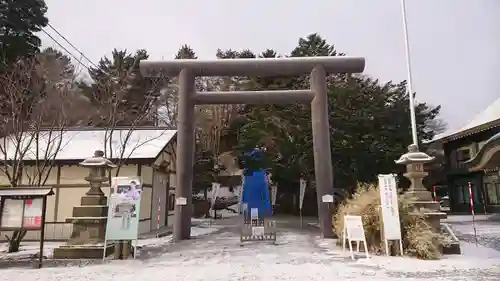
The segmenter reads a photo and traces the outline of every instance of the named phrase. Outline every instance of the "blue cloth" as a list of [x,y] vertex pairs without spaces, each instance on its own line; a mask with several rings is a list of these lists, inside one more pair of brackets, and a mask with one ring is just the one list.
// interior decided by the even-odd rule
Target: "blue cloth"
[[266,174],[264,170],[260,169],[260,170],[249,171],[245,171],[244,176],[244,180],[242,196],[242,203],[246,203],[248,212],[252,209],[256,207],[259,211],[259,216],[262,217],[271,215],[271,211],[268,188]]

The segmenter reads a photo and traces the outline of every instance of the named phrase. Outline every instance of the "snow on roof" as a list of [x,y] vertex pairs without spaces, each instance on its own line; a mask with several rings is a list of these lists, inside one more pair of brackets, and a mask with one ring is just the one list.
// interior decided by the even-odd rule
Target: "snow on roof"
[[[30,132],[23,134],[22,141],[16,141],[14,136],[5,137],[0,139],[0,156],[3,160],[6,155],[8,160],[37,160],[49,159],[62,160],[81,160],[93,156],[96,150],[101,150],[105,152],[105,157],[113,159],[123,158],[124,159],[139,159],[156,158],[165,146],[172,140],[176,133],[176,130],[157,129],[120,129],[108,130],[103,129],[99,130],[82,130],[50,131],[39,132],[38,140],[38,153],[37,155],[36,133]],[[16,144],[20,143],[22,148],[16,154]]]
[[450,137],[452,138],[456,137],[456,138],[477,132],[478,127],[486,125],[492,125],[495,123],[500,123],[500,98],[489,105],[484,111],[477,115],[469,122],[465,126],[458,130],[449,130],[441,134],[435,136],[434,141]]

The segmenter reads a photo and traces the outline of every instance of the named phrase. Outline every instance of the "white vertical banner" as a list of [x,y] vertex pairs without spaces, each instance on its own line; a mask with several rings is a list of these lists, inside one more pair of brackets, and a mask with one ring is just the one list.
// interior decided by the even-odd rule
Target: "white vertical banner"
[[302,213],[303,204],[305,193],[305,191],[307,183],[304,179],[300,179],[299,192],[299,207],[300,223],[301,227],[303,226],[303,222]]
[[384,175],[378,175],[381,206],[382,219],[383,223],[383,230],[386,249],[386,253],[389,254],[388,245],[388,240],[399,240],[401,253],[403,253],[402,248],[401,226],[399,213],[396,176],[393,174],[388,174]]
[[299,198],[299,206],[300,210],[302,210],[303,204],[305,193],[305,191],[307,183],[304,179],[300,179],[300,183]]
[[214,208],[215,203],[221,186],[220,183],[213,182],[212,185],[211,205],[211,210],[215,209]]
[[271,194],[272,206],[275,206],[276,205],[277,193],[277,187],[278,186],[274,185],[272,186],[271,187]]

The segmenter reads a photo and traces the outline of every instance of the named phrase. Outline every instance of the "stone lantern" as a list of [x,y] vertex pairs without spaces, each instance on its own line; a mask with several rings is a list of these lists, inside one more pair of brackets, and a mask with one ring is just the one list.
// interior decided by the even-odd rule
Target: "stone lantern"
[[418,147],[414,144],[413,144],[408,147],[408,152],[403,155],[397,160],[395,161],[397,164],[406,165],[406,172],[403,176],[410,180],[411,184],[409,190],[405,193],[413,198],[414,198],[413,206],[414,210],[423,211],[432,227],[439,231],[440,228],[440,219],[446,218],[446,213],[440,212],[440,203],[433,200],[432,193],[424,187],[422,181],[429,174],[424,171],[424,164],[429,163],[435,159],[423,152],[418,151]]
[[[111,163],[111,161],[105,158],[103,151],[97,150],[92,157],[86,159],[78,165],[89,168],[89,174],[84,179],[90,183],[90,188],[81,199],[81,205],[73,207],[73,213],[71,217],[66,218],[66,222],[73,223],[72,235],[66,244],[54,249],[54,258],[61,259],[93,259],[102,258],[104,249],[100,242],[104,241],[106,226],[108,209],[107,202],[107,198],[101,189],[103,183],[108,181],[108,170],[116,166]],[[105,250],[106,256],[112,252],[114,245],[108,244]]]
[[408,152],[395,161],[397,164],[406,165],[406,172],[404,175],[411,183],[410,189],[405,193],[415,200],[411,203],[413,208],[413,212],[423,213],[431,227],[436,231],[444,233],[448,239],[447,243],[441,245],[441,250],[443,254],[460,254],[460,244],[453,232],[445,223],[442,228],[440,220],[446,218],[448,215],[440,210],[440,203],[433,200],[432,194],[423,185],[422,180],[429,174],[424,171],[424,164],[429,163],[435,159],[423,152],[419,151],[417,146],[413,144],[408,147]]
[[99,150],[94,152],[94,156],[90,157],[78,164],[83,167],[89,168],[89,175],[84,179],[89,182],[91,188],[85,195],[90,196],[104,197],[104,194],[101,189],[102,183],[108,181],[108,177],[107,173],[109,169],[117,167],[112,162],[104,157],[104,152]]

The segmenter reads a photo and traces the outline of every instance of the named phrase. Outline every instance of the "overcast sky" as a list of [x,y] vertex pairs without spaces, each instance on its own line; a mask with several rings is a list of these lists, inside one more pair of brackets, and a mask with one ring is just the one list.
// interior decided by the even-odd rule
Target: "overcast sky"
[[[255,0],[251,1],[223,0],[91,0],[79,1],[45,0],[48,6],[48,16],[50,23],[64,35],[92,61],[97,62],[100,57],[110,54],[113,48],[127,49],[131,51],[141,48],[147,49],[152,59],[171,58],[182,44],[189,44],[201,59],[215,57],[216,48],[249,49],[259,53],[266,48],[273,48],[284,55],[295,47],[299,38],[317,31],[339,50],[353,56],[365,56],[367,64],[365,73],[385,81],[391,80],[396,81],[407,79],[405,52],[400,0],[315,0],[307,2],[295,0]],[[407,0],[408,24],[413,76],[413,87],[417,94],[417,99],[442,105],[442,117],[452,129],[463,125],[500,96],[500,26],[500,0]],[[58,47],[52,40],[41,34],[44,45]],[[76,55],[76,51],[68,49]]]

